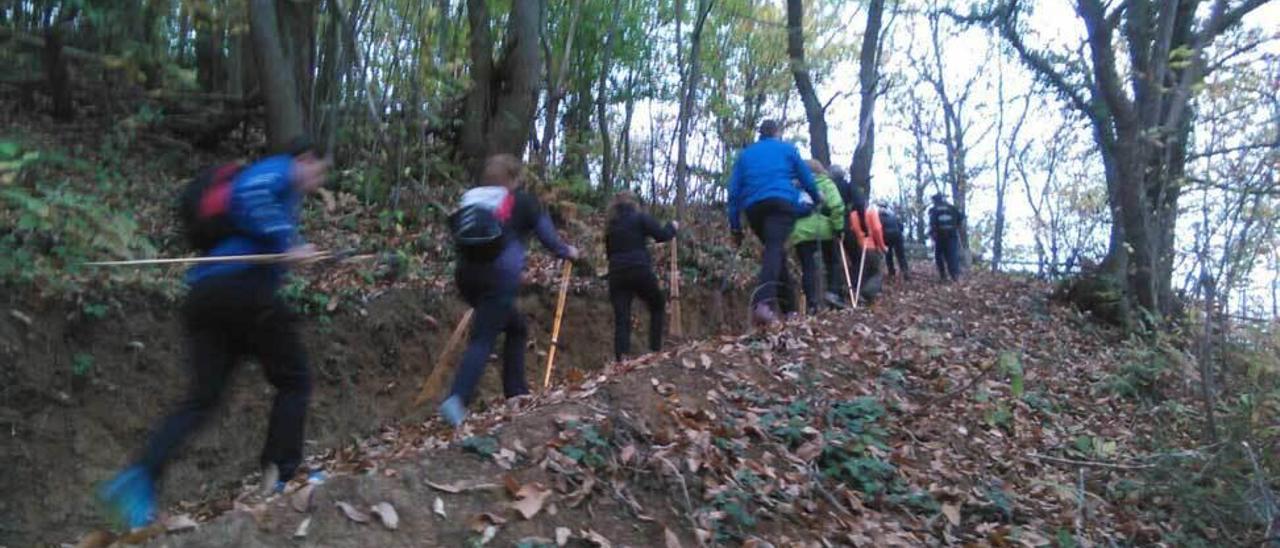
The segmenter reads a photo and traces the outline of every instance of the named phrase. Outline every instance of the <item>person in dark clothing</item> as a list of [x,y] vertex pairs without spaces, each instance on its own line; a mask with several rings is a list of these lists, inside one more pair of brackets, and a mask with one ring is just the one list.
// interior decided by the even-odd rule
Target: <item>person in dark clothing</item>
[[227,213],[236,230],[208,251],[207,256],[286,253],[286,262],[273,264],[233,263],[200,264],[188,271],[186,279],[190,289],[182,309],[191,374],[187,395],[153,432],[134,463],[103,485],[98,494],[117,521],[131,529],[144,526],[154,519],[154,486],[174,452],[209,419],[224,394],[237,363],[244,357],[257,358],[268,381],[276,391],[270,415],[266,442],[261,455],[264,489],[279,492],[302,464],[305,419],[311,390],[311,378],[304,349],[296,331],[294,316],[277,293],[287,263],[306,261],[317,257],[315,247],[301,242],[297,232],[298,207],[302,197],[322,186],[329,163],[301,137],[284,153],[263,159],[239,172],[230,184]]
[[647,247],[647,240],[652,239],[657,242],[666,242],[675,237],[679,224],[673,221],[662,227],[652,216],[638,209],[634,194],[624,190],[615,196],[605,234],[606,253],[609,261],[609,293],[614,313],[615,329],[614,346],[616,359],[621,362],[630,351],[631,335],[631,303],[638,296],[647,307],[650,315],[649,349],[654,352],[661,351],[665,316],[665,299],[658,282]]
[[522,164],[514,155],[498,154],[486,160],[481,184],[464,195],[463,201],[493,199],[501,203],[504,218],[501,248],[494,258],[480,259],[460,255],[455,272],[455,281],[464,300],[474,308],[472,331],[449,395],[440,406],[440,415],[455,428],[462,425],[488,358],[500,334],[505,334],[502,377],[504,395],[509,399],[529,393],[524,369],[525,349],[528,330],[524,317],[516,307],[516,298],[526,257],[527,241],[533,235],[559,258],[569,260],[578,258],[578,249],[561,242],[549,217],[535,196],[523,190]]
[[880,222],[886,247],[885,257],[888,274],[892,277],[896,276],[895,259],[903,274],[903,279],[910,280],[910,268],[906,258],[904,228],[900,218],[896,214],[887,204],[881,204],[880,211]]
[[803,161],[794,145],[778,139],[780,128],[775,120],[767,120],[761,123],[759,140],[742,151],[736,161],[729,183],[728,210],[730,227],[736,245],[742,243],[741,213],[745,212],[749,225],[765,246],[757,286],[752,302],[754,321],[759,324],[771,324],[779,319],[769,304],[775,300],[785,303],[795,302],[789,295],[792,289],[786,267],[786,245],[797,217],[799,191],[793,182],[797,179],[814,204],[822,204],[823,200],[810,169]]
[[[832,178],[840,192],[845,205],[846,216],[852,212],[857,212],[856,218],[861,225],[867,206],[867,200],[859,187],[848,181],[848,176],[844,168],[838,165],[833,165],[831,169]],[[861,256],[861,248],[853,231],[855,225],[851,222],[846,222],[843,230],[839,239],[844,248],[845,256],[849,262],[847,266],[851,275],[855,275],[860,270],[857,262]],[[836,287],[844,287],[843,272],[844,266],[837,261],[842,260],[839,253],[840,249],[833,246],[831,250],[832,257],[827,259],[835,268],[839,268],[841,279]],[[840,291],[828,296],[837,298],[842,304],[845,300],[844,295],[850,291]]]
[[936,266],[940,277],[943,281],[958,281],[960,274],[960,232],[965,216],[959,209],[947,202],[942,194],[935,194],[932,198],[933,204],[929,211],[930,223],[930,229],[934,242],[934,253]]

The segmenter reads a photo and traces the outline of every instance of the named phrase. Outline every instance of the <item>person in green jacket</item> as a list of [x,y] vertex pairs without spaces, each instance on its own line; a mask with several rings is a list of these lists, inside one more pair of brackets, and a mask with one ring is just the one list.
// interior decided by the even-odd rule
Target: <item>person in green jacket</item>
[[[826,207],[814,207],[812,213],[798,220],[790,236],[790,240],[801,266],[803,287],[808,314],[816,314],[821,301],[818,284],[818,252],[822,252],[829,257],[836,251],[832,240],[844,230],[845,207],[838,188],[820,162],[811,159],[806,162],[814,174],[816,183]],[[829,288],[841,287],[840,274],[834,267],[839,262],[826,260],[825,266]],[[835,294],[829,291],[828,304],[834,308],[842,308],[839,298],[829,298]]]

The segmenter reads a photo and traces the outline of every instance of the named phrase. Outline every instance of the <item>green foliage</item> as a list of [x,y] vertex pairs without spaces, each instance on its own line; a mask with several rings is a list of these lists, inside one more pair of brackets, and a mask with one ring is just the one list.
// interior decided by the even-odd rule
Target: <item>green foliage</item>
[[82,305],[81,310],[85,317],[96,320],[104,319],[107,314],[109,309],[108,304],[98,303],[91,303],[87,302]]
[[87,375],[93,368],[95,361],[93,355],[86,353],[75,353],[72,358],[72,372],[74,376],[81,377]]
[[39,283],[62,289],[75,282],[68,276],[80,273],[84,261],[105,256],[136,255],[146,256],[154,253],[155,249],[147,239],[141,236],[136,222],[129,216],[117,212],[98,199],[60,186],[27,189],[19,187],[0,187],[0,280],[26,284]]
[[499,444],[497,438],[489,436],[473,436],[463,440],[462,444],[462,448],[466,451],[474,453],[483,457],[490,457],[496,454],[499,450]]
[[1129,356],[1120,369],[1109,374],[1103,381],[1103,388],[1111,394],[1119,397],[1150,402],[1156,402],[1164,399],[1162,391],[1169,376],[1170,365],[1165,353],[1154,349],[1144,347],[1130,350]]
[[595,425],[574,421],[570,421],[565,424],[565,429],[561,436],[566,439],[566,444],[560,448],[561,453],[572,460],[591,469],[598,469],[607,465],[612,451],[612,447],[608,440],[603,436]]

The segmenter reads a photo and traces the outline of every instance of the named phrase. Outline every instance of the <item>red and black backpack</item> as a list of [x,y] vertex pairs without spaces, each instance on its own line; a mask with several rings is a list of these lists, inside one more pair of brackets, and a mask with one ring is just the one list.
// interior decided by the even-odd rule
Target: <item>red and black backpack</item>
[[177,210],[178,216],[189,244],[194,249],[201,252],[207,252],[224,239],[237,232],[229,213],[233,182],[243,166],[238,163],[228,163],[204,169],[185,185],[180,195]]

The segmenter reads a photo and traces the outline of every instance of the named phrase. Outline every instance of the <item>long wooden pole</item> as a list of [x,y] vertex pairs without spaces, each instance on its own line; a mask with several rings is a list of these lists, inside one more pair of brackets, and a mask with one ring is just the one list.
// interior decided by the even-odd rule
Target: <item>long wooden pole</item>
[[850,274],[849,267],[847,261],[847,254],[842,237],[839,244],[841,256],[844,276],[846,280],[846,285],[849,295],[849,302],[853,305],[856,301],[854,289]]
[[682,321],[682,316],[680,302],[680,282],[678,260],[678,238],[672,238],[670,248],[671,260],[670,273],[671,297],[673,306],[671,332],[673,336],[683,336]]
[[858,299],[860,296],[863,276],[865,268],[865,262],[867,254],[867,241],[863,241],[861,248],[862,248],[858,275],[857,288],[854,297],[853,309],[858,307]]
[[555,318],[553,325],[552,336],[544,378],[543,388],[549,387],[550,380],[559,343],[559,337],[566,301],[572,266],[571,262],[565,260],[563,268],[561,284],[559,292]]
[[279,253],[274,254],[237,255],[231,256],[190,257],[174,258],[109,261],[88,262],[83,263],[87,266],[133,266],[177,264],[225,263],[230,262],[265,263],[283,262],[289,254]]
[[413,403],[414,407],[420,406],[439,392],[447,371],[452,370],[448,366],[455,349],[464,338],[473,317],[474,309],[468,309],[459,321],[436,360],[436,365],[425,380],[418,394]]

